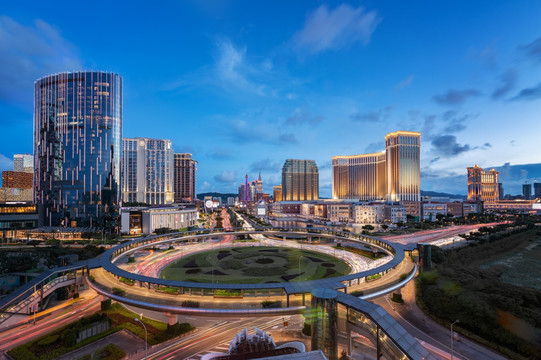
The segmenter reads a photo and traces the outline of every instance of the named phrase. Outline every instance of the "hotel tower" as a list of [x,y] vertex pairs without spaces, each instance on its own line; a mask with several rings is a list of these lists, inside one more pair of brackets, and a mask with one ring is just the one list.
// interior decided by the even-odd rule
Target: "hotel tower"
[[149,205],[160,205],[173,203],[174,198],[173,187],[173,152],[170,140],[153,139],[145,138],[124,138],[122,141],[123,152],[122,157],[122,197],[124,202],[134,202],[145,203]]
[[498,202],[499,198],[499,172],[494,169],[487,171],[484,170],[477,165],[467,168],[468,176],[468,201]]
[[282,201],[298,201],[315,200],[319,199],[319,175],[317,166],[314,160],[287,159],[284,164],[282,170]]
[[75,72],[55,74],[43,77],[35,82],[34,123],[34,202],[44,205],[45,225],[50,226],[76,226],[113,228],[117,226],[118,217],[122,121],[122,78],[117,74],[102,72]]
[[375,200],[398,201],[408,200],[413,201],[420,201],[420,132],[398,131],[385,135],[385,150],[378,153],[344,156],[332,156],[333,199],[357,199],[363,201]]

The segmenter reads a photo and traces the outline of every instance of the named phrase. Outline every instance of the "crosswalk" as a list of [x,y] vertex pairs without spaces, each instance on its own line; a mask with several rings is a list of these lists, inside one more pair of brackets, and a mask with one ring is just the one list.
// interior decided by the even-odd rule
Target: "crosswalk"
[[193,355],[189,358],[186,360],[199,360],[205,355],[211,353],[227,353],[229,350],[229,342],[225,342],[216,346],[211,349],[208,349],[204,351],[197,354]]

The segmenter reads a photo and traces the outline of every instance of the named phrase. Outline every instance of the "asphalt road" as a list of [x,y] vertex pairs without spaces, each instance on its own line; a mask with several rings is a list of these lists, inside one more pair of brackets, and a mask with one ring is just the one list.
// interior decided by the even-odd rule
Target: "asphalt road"
[[[433,347],[439,349],[440,357],[446,359],[450,358],[451,351],[450,344],[451,340],[450,335],[450,328],[446,328],[433,321],[418,308],[415,301],[415,286],[412,280],[402,289],[402,294],[405,304],[399,304],[391,301],[389,295],[373,299],[373,302],[381,306],[403,326],[410,334],[418,339],[427,343]],[[454,358],[460,359],[483,360],[501,360],[507,358],[466,338],[460,336],[459,340],[453,342],[454,354]]]

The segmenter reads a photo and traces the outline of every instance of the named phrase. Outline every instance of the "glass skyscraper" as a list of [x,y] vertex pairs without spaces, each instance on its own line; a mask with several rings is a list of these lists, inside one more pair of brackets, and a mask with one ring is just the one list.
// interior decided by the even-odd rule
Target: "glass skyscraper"
[[36,203],[45,205],[44,224],[50,226],[76,226],[114,228],[118,227],[118,220],[121,142],[122,136],[122,79],[117,73],[89,72],[62,73],[46,76],[35,82],[34,136],[34,172],[35,184],[34,199]]

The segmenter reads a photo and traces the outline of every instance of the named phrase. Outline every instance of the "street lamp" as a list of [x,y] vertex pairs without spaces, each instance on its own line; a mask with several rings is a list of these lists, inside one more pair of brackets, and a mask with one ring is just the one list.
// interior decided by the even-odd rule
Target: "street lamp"
[[459,323],[459,320],[458,319],[452,323],[450,327],[451,327],[451,360],[453,360],[453,325],[456,325],[454,324]]
[[142,324],[145,331],[145,359],[148,359],[148,355],[147,348],[148,344],[147,331],[145,324],[140,320],[138,318],[134,318],[134,320]]

